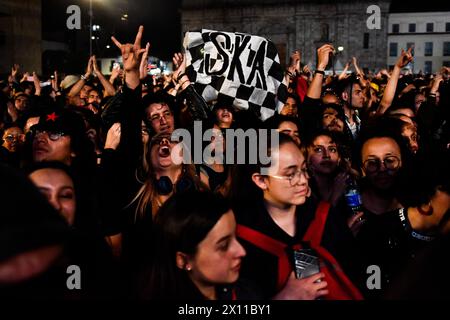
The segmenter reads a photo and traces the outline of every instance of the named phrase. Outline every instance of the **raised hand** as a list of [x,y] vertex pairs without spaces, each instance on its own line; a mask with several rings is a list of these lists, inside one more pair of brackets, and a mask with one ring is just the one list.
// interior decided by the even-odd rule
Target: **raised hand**
[[293,52],[290,57],[290,61],[289,68],[293,68],[293,69],[298,76],[301,72],[301,55],[299,50],[297,50]]
[[140,73],[140,80],[144,80],[147,76],[148,70],[148,55],[150,47],[150,43],[148,42],[147,42],[144,53],[143,54],[141,59],[139,71]]
[[329,44],[326,44],[317,49],[318,56],[317,69],[318,70],[325,70],[329,62],[330,54],[331,53],[335,50],[333,46]]
[[36,73],[34,71],[33,73],[33,81],[35,89],[35,95],[38,96],[41,94],[41,88],[40,81]]
[[134,71],[138,71],[142,55],[146,50],[145,48],[141,48],[141,43],[144,27],[140,26],[137,34],[135,40],[134,44],[127,43],[125,44],[120,43],[113,35],[111,38],[115,44],[121,51],[123,62],[124,71],[127,72]]
[[58,92],[59,92],[59,86],[58,77],[58,73],[55,69],[53,79],[51,79],[51,84],[53,91]]
[[430,94],[436,94],[436,93],[439,89],[440,83],[444,81],[443,75],[441,73],[437,73],[432,82],[432,86],[430,90]]
[[186,69],[186,61],[185,54],[179,53],[175,53],[172,59],[173,62],[176,69],[173,73],[173,77],[175,81],[177,80],[180,75],[185,73]]
[[338,80],[343,80],[349,77],[350,75],[351,74],[347,74],[347,72],[350,66],[350,62],[347,62],[343,70],[338,77]]
[[137,34],[135,40],[134,44],[126,43],[128,44],[122,44],[113,36],[111,38],[115,44],[121,51],[123,62],[123,66],[125,73],[125,79],[126,83],[129,88],[134,89],[140,85],[140,74],[139,69],[142,55],[146,50],[145,48],[141,48],[141,43],[144,27],[140,26]]
[[28,81],[28,77],[30,76],[29,72],[25,72],[23,75],[22,80],[21,78],[20,83],[25,82],[23,81]]
[[97,74],[100,72],[101,73],[100,69],[99,68],[97,62],[96,57],[94,54],[91,58],[91,63],[94,73]]
[[413,61],[412,51],[412,47],[411,47],[406,51],[405,52],[403,48],[401,51],[401,54],[396,63],[396,66],[400,68],[402,68],[406,66],[409,63]]
[[11,70],[11,75],[15,81],[17,79],[18,71],[19,73],[20,65],[18,64],[14,64]]
[[117,67],[113,67],[111,72],[110,81],[112,83],[113,83],[115,79],[119,76],[122,70],[121,71],[120,65],[117,65]]

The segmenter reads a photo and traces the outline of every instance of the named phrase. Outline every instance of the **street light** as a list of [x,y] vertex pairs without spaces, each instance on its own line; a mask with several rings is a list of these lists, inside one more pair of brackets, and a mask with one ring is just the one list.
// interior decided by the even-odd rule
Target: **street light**
[[96,39],[93,36],[93,31],[97,31],[100,30],[100,26],[98,25],[93,25],[93,5],[92,7],[93,0],[89,0],[89,29],[90,47],[90,56],[92,56],[92,50],[93,52],[92,44],[92,40]]
[[92,4],[92,0],[89,0],[89,29],[90,35],[89,33],[90,43],[90,56],[92,56],[92,23],[93,17]]

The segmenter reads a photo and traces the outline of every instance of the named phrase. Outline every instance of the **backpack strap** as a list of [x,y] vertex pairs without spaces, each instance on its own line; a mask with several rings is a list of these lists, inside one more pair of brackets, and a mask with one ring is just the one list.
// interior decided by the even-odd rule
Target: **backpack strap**
[[277,289],[281,290],[285,284],[289,276],[293,269],[288,256],[286,249],[288,246],[284,243],[274,239],[260,232],[250,228],[243,225],[238,224],[236,230],[237,236],[263,250],[270,253],[278,258],[278,270]]
[[321,242],[325,227],[330,207],[330,203],[322,201],[318,205],[315,214],[315,218],[310,224],[303,238],[303,242],[309,242],[313,246],[319,246]]
[[328,286],[330,293],[327,297],[327,299],[336,300],[348,299],[357,300],[363,299],[362,295],[345,274],[338,262],[330,252],[319,244],[321,243],[330,207],[330,203],[322,201],[318,205],[315,213],[315,217],[308,228],[303,238],[303,241],[309,243],[312,249],[313,249],[317,252],[320,259],[324,264],[321,268],[321,272],[324,273],[329,285]]

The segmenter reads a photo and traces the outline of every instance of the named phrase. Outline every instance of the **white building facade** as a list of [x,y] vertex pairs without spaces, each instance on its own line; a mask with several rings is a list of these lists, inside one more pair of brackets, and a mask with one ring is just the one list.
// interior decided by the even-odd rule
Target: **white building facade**
[[450,66],[450,12],[426,12],[404,13],[389,13],[388,26],[387,63],[389,67],[393,67],[402,50],[413,46],[414,62],[410,66],[413,72],[434,73],[438,71],[443,66]]

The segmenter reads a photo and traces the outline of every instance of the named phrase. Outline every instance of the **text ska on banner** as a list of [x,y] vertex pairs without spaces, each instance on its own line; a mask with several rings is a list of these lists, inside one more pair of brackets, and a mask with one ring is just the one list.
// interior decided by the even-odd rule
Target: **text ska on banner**
[[184,40],[184,47],[186,52],[187,72],[191,81],[195,82],[195,88],[207,102],[218,100],[229,105],[233,105],[237,110],[249,110],[255,112],[263,121],[274,114],[276,110],[281,110],[286,99],[287,91],[286,85],[282,83],[284,75],[275,45],[270,41],[262,37],[241,33],[232,33],[203,29],[197,32],[186,32]]

